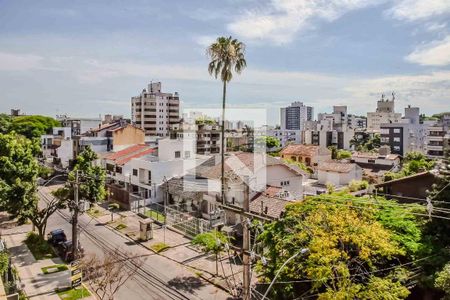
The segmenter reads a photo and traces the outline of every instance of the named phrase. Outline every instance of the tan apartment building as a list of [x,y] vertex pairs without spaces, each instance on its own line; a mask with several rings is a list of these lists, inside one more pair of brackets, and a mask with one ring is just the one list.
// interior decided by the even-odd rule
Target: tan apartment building
[[132,124],[144,130],[146,136],[154,136],[165,137],[169,136],[169,130],[171,125],[179,123],[180,119],[180,102],[178,93],[165,93],[161,92],[161,82],[151,83],[148,85],[148,89],[144,89],[139,96],[131,97],[131,114]]

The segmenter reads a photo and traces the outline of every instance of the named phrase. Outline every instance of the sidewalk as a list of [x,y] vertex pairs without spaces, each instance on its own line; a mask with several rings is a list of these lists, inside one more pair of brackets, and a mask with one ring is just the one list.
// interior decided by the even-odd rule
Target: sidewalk
[[[55,288],[63,288],[69,286],[70,282],[70,270],[58,272],[51,274],[44,274],[41,269],[41,268],[63,263],[60,258],[56,258],[40,260],[36,260],[24,242],[26,235],[25,233],[20,233],[8,232],[8,230],[3,230],[3,237],[11,254],[12,262],[16,268],[25,292],[29,299],[34,299],[38,300],[42,299],[51,300],[60,300],[60,298],[55,292]],[[82,299],[91,300],[95,300],[95,297],[90,296]]]
[[164,243],[170,247],[170,248],[158,254],[187,267],[191,268],[196,275],[228,291],[230,285],[234,286],[242,282],[242,274],[243,268],[239,257],[228,256],[228,253],[222,253],[219,263],[219,276],[216,276],[216,263],[214,254],[206,254],[190,244],[192,240],[175,231],[168,228],[165,229],[161,226],[155,223],[153,225],[153,237],[150,241],[144,242],[139,242],[139,222],[142,218],[130,211],[125,211],[114,213],[114,222],[111,222],[111,216],[109,211],[102,207],[96,207],[99,211],[95,217],[99,222],[108,226],[113,229],[117,230],[151,251],[157,252],[151,248],[156,244]]

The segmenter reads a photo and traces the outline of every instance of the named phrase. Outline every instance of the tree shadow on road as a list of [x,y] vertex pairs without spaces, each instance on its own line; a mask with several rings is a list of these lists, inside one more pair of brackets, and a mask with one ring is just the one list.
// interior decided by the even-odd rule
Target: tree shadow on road
[[167,282],[170,287],[171,287],[182,290],[188,292],[193,293],[195,289],[199,289],[201,287],[205,285],[205,284],[200,278],[193,276],[184,276],[182,277],[176,277]]

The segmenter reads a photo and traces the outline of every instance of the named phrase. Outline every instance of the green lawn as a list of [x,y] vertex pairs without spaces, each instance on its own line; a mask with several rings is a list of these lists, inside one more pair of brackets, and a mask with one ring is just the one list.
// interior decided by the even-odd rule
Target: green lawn
[[115,228],[120,231],[121,230],[127,228],[127,225],[125,224],[122,223],[118,224]]
[[[61,264],[56,264],[58,265],[53,265],[41,268],[44,274],[50,274],[63,271],[68,270],[68,269],[67,265]],[[49,269],[51,270],[53,269],[57,269],[53,271],[49,271]]]
[[169,247],[170,249],[170,246],[164,243],[160,242],[150,246],[151,249],[158,253],[159,253],[168,249]]
[[57,291],[58,296],[62,299],[65,300],[72,300],[81,299],[90,296],[90,295],[89,291],[85,288],[81,286],[74,289],[71,289],[63,291]]
[[164,223],[165,223],[165,217],[164,215],[153,210],[147,210],[145,213],[145,215],[159,222]]
[[32,253],[35,259],[38,260],[56,257],[56,254],[55,254],[53,249],[50,244],[46,243],[48,242],[42,238],[39,237],[39,235],[33,232],[30,232],[24,242]]

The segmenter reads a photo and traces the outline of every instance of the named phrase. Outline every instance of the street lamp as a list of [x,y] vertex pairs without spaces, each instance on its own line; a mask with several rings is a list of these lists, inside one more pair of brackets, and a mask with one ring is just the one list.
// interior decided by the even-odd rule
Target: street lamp
[[267,296],[271,288],[275,282],[279,275],[282,269],[292,260],[296,257],[301,254],[303,255],[309,252],[309,249],[307,248],[302,248],[301,250],[296,253],[284,262],[282,266],[280,267],[271,283],[270,284],[261,300],[264,300]]

